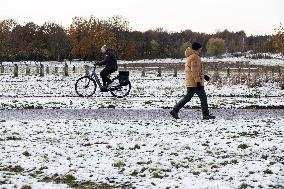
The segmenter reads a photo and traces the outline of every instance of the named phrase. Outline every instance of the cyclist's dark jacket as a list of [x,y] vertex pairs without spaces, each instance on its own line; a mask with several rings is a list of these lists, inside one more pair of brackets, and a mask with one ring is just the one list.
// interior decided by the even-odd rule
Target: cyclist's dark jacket
[[113,49],[107,49],[107,51],[106,51],[104,60],[98,63],[98,65],[106,65],[106,67],[104,68],[108,69],[117,71],[116,70],[118,69],[116,56],[114,54],[112,50]]

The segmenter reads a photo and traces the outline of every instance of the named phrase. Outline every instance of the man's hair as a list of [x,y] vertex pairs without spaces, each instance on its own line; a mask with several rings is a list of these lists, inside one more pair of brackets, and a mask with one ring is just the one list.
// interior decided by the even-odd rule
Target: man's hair
[[107,45],[103,45],[102,48],[107,49],[108,49]]

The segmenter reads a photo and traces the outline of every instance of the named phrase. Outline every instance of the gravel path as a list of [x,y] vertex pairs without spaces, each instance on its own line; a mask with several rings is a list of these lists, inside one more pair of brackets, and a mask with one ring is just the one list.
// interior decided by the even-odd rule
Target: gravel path
[[[56,110],[46,109],[38,109],[34,110],[0,110],[0,120],[31,120],[54,119],[81,119],[85,118],[102,119],[112,119],[135,120],[142,120],[173,119],[169,114],[169,110],[161,109],[145,109],[141,110],[133,109],[98,109],[94,110],[84,109],[60,109]],[[248,119],[271,118],[284,118],[284,109],[240,109],[236,110],[232,109],[214,109],[210,111],[215,115],[216,115],[217,119]],[[201,110],[197,109],[183,109],[180,113],[180,117],[185,120],[196,119],[201,119]]]

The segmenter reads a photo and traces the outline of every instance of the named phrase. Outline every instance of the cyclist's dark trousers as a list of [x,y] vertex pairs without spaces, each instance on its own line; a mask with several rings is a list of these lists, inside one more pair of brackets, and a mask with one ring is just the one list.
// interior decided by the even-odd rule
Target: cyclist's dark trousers
[[110,82],[111,84],[111,81],[109,77],[108,77],[110,74],[115,72],[117,70],[115,69],[106,67],[106,68],[103,69],[100,73],[102,79],[103,85],[104,86],[106,87]]
[[179,111],[185,104],[191,100],[195,93],[197,94],[201,102],[201,106],[202,112],[204,116],[209,114],[207,99],[207,96],[203,86],[201,89],[197,89],[196,87],[188,87],[187,90],[187,94],[175,105],[173,109],[177,112],[179,112]]

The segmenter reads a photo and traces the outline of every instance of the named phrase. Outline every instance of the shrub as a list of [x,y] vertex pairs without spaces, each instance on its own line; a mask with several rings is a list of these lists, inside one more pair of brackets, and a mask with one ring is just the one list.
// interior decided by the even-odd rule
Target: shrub
[[215,38],[210,38],[208,42],[207,41],[206,50],[208,55],[218,56],[222,55],[225,51],[225,41],[223,39]]

